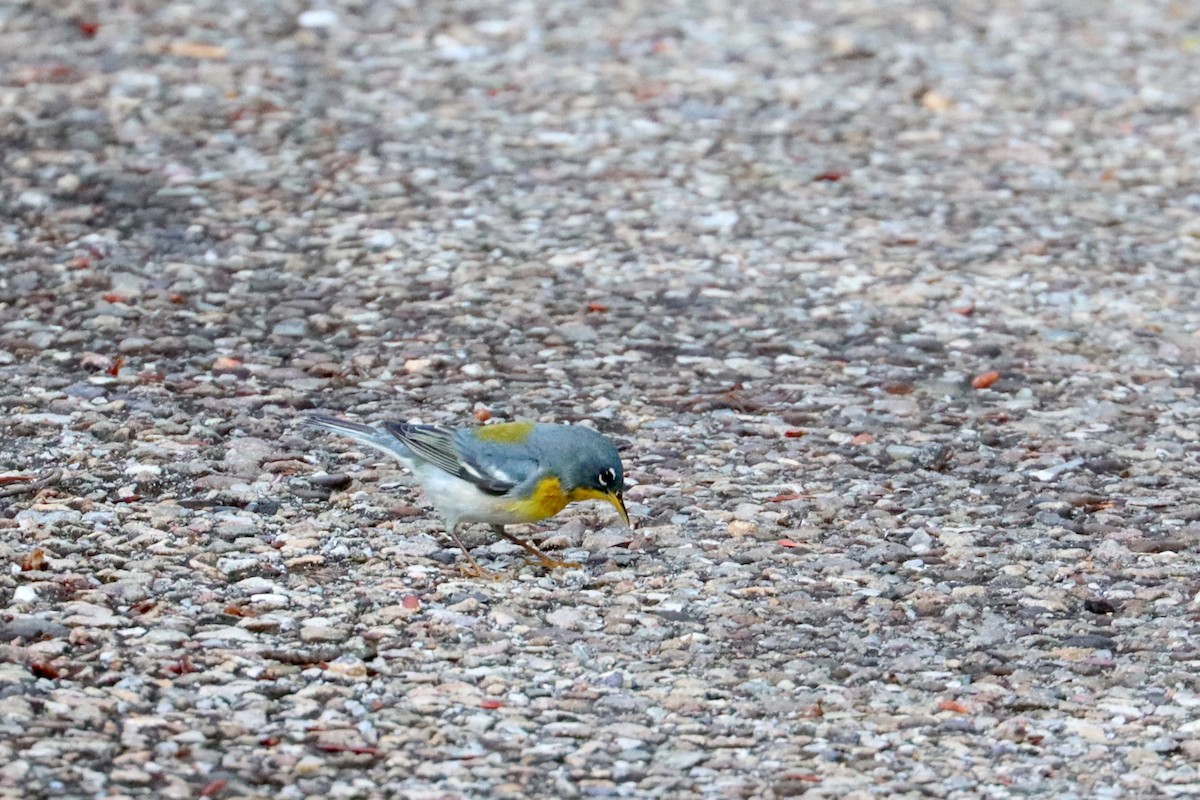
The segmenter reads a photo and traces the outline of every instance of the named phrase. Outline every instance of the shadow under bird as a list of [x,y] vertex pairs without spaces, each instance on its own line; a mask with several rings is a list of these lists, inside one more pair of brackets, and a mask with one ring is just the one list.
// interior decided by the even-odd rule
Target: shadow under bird
[[485,522],[499,535],[525,549],[545,568],[579,566],[552,558],[533,545],[506,532],[505,525],[535,522],[554,516],[573,501],[602,500],[614,505],[626,525],[631,524],[624,502],[624,471],[616,446],[604,436],[583,426],[521,422],[513,422],[453,430],[438,426],[409,424],[389,421],[377,427],[325,415],[310,415],[304,419],[307,426],[337,433],[392,456],[410,470],[444,520],[450,537],[464,551],[474,576],[487,576],[456,533],[460,525]]

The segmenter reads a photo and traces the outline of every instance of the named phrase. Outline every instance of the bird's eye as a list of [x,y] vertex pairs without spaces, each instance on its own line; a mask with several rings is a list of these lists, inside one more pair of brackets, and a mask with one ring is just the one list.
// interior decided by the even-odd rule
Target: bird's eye
[[610,467],[600,472],[597,478],[599,485],[606,487],[612,484],[616,479],[616,474],[614,469]]

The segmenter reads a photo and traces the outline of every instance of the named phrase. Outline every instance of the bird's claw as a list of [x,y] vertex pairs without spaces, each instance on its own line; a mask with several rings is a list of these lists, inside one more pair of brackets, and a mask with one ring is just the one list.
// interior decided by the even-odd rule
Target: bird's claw
[[482,580],[488,580],[495,581],[503,579],[501,575],[483,568],[472,560],[470,564],[463,564],[459,566],[461,571],[466,577]]
[[577,569],[583,566],[578,562],[568,561],[564,561],[547,556],[543,556],[536,558],[526,556],[525,561],[530,564],[540,566],[546,569]]

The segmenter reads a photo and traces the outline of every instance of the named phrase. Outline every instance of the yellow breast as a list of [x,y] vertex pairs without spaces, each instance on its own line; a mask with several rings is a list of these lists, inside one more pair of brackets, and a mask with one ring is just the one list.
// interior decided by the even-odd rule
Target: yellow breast
[[561,511],[569,503],[569,498],[558,479],[551,476],[542,479],[537,485],[533,493],[527,498],[515,501],[509,506],[509,510],[515,515],[527,522],[531,522],[544,519],[553,516]]

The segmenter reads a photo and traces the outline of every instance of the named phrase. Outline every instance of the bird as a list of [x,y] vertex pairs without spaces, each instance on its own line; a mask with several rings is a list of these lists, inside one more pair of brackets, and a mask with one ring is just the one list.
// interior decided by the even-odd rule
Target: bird
[[378,427],[323,414],[310,414],[303,420],[308,427],[340,434],[393,457],[410,470],[445,523],[448,536],[462,549],[470,566],[463,571],[480,578],[493,577],[477,563],[458,535],[460,526],[485,522],[499,535],[530,553],[539,565],[549,569],[579,567],[577,563],[553,559],[531,543],[509,534],[504,526],[534,522],[555,516],[571,502],[602,500],[614,506],[625,526],[632,527],[624,501],[625,475],[621,458],[613,441],[586,426],[515,421],[454,429],[441,426],[385,421]]

